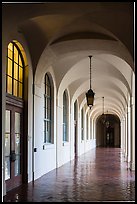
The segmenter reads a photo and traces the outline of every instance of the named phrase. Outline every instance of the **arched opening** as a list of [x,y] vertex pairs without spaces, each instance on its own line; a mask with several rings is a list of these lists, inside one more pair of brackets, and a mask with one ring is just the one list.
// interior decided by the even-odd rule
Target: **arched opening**
[[97,120],[96,129],[96,143],[97,147],[121,147],[121,140],[120,131],[121,133],[120,126],[120,122],[119,118],[115,115],[111,114],[105,114],[100,116],[99,116]]
[[69,140],[68,137],[69,137],[68,134],[68,127],[69,129],[68,124],[68,109],[69,111],[68,106],[68,97],[67,90],[65,90],[63,94],[63,143],[68,141]]
[[5,129],[5,172],[6,192],[28,181],[27,174],[27,140],[28,118],[28,109],[27,111],[28,103],[28,66],[26,56],[23,48],[20,43],[14,40],[8,44],[7,51],[6,77],[6,106]]
[[52,79],[51,75],[48,73],[45,74],[44,83],[44,143],[52,143],[53,145],[54,141],[54,91]]
[[78,133],[77,129],[78,127],[78,108],[77,99],[74,104],[74,153],[75,157],[77,157],[78,151]]

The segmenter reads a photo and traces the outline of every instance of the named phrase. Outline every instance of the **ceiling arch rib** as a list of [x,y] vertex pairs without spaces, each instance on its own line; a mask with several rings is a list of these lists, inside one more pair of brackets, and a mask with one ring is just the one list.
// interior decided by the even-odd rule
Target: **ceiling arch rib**
[[[122,90],[119,89],[119,87],[117,87],[117,83],[115,83],[116,84],[112,86],[112,90],[108,85],[106,86],[105,86],[102,84],[100,84],[100,86],[98,90],[96,90],[97,92],[95,94],[95,99],[98,100],[98,98],[102,98],[102,96],[106,97],[111,96],[109,97],[114,97],[115,99],[119,101],[123,109],[124,109],[125,105],[126,103],[127,105],[126,97],[123,93]],[[87,80],[85,83],[85,79],[80,79],[76,81],[70,84],[72,85],[69,85],[69,89],[71,94],[71,97],[72,101],[76,100],[76,98],[77,98],[82,94],[82,99],[82,101],[85,96],[86,91],[89,89],[89,84]],[[115,80],[113,81],[115,82]],[[82,93],[84,93],[83,95]]]
[[[97,62],[99,61],[95,58],[96,59],[92,60],[92,74],[95,79],[92,79],[92,81],[99,80],[99,82],[101,82],[101,78],[105,77],[105,78],[113,76],[113,78],[117,79],[118,80],[119,78],[119,85],[122,86],[122,90],[125,90],[127,93],[127,91],[122,84],[123,82],[126,88],[127,87],[127,88],[130,93],[130,89],[129,85],[124,77],[119,70],[118,70],[114,67],[107,64],[108,63],[104,63],[101,61]],[[61,86],[64,87],[66,86],[67,87],[73,82],[82,77],[83,78],[84,76],[86,81],[89,77],[89,61],[86,60],[88,59],[83,59],[78,63],[73,66],[65,75],[60,84],[59,90]],[[94,86],[93,87],[94,89]]]
[[[107,113],[107,112],[109,108],[108,108],[110,105],[110,103],[113,107],[113,105],[118,108],[120,112],[123,112],[124,111],[122,106],[121,105],[120,101],[114,97],[112,98],[110,94],[109,96],[106,96],[108,97],[104,99],[106,99],[104,105],[104,114]],[[103,115],[103,106],[102,97],[101,97],[97,99],[96,98],[96,102],[95,106],[98,107],[99,112],[101,109]]]
[[[95,99],[94,104],[96,104],[96,97],[97,99],[100,98],[101,100],[102,96],[102,95],[106,97],[110,96],[108,97],[114,98],[114,99],[119,101],[119,104],[122,110],[124,109],[125,105],[123,104],[124,102],[122,99],[121,95],[119,94],[121,93],[119,93],[113,89],[114,90],[111,90],[107,88],[105,90],[104,87],[102,92],[101,90],[100,95],[98,92],[98,96],[95,96]],[[85,95],[86,92],[85,89],[82,85],[79,87],[80,88],[76,90],[75,94],[72,99],[72,102],[76,100],[78,98],[80,104],[82,101],[86,96]]]
[[[121,121],[121,115],[117,112],[112,109],[110,109],[109,114],[116,115]],[[95,113],[96,114],[92,116],[95,121],[96,123],[96,121],[100,115],[101,114]]]
[[[107,106],[107,111],[103,114],[109,113],[110,109],[111,109],[115,110],[113,111],[119,113],[121,116],[122,112],[122,111],[119,106],[115,105],[115,104],[108,101]],[[102,107],[99,105],[97,103],[91,111],[93,117],[94,112],[96,112],[100,115],[102,115]]]
[[[97,96],[98,97],[102,97],[102,95],[107,96],[106,94],[107,94],[106,90],[111,90],[114,94],[113,90],[114,90],[118,93],[119,93],[121,97],[119,98],[121,102],[121,98],[123,98],[122,101],[122,105],[125,105],[126,101],[126,96],[127,92],[125,87],[124,86],[121,82],[121,81],[116,79],[112,77],[107,78],[106,76],[103,80],[102,76],[101,75],[99,79],[98,77],[98,81],[97,79],[93,79],[92,82],[93,86],[96,87],[95,92],[95,100]],[[77,85],[76,88],[72,82],[72,85],[68,88],[70,88],[70,93],[73,88],[73,94],[75,95],[75,99],[77,96],[78,98],[81,93],[85,93],[89,88],[89,81],[84,81],[84,79],[83,78],[83,83],[80,84],[79,88]],[[123,91],[125,88],[125,93],[123,93]],[[110,92],[109,94],[111,95],[111,91]],[[114,96],[116,97],[116,93]],[[79,85],[79,83],[76,84]],[[120,85],[120,86],[117,85],[121,84]],[[81,80],[79,81],[81,82]]]
[[[46,70],[48,66],[52,65],[54,68],[55,74],[62,72],[63,69],[64,71],[63,75],[62,73],[62,77],[58,80],[61,81],[66,72],[74,65],[78,62],[83,58],[87,58],[87,56],[91,55],[106,54],[110,54],[115,55],[127,61],[128,57],[126,54],[122,54],[126,52],[124,47],[120,44],[117,42],[112,41],[108,40],[96,40],[92,39],[88,40],[86,39],[84,40],[74,40],[67,42],[60,43],[56,45],[52,46],[46,48],[42,54],[38,63],[36,74],[35,82],[38,84],[41,84],[41,79]],[[72,60],[68,61],[66,61],[66,64],[64,59],[73,56]],[[60,63],[63,58],[63,61],[66,66],[66,68],[63,67],[63,63],[58,65],[58,61]],[[71,63],[71,67],[70,65],[69,63]]]
[[[108,101],[107,106],[107,108],[108,114],[110,110],[113,110],[114,112],[119,114],[120,116],[122,113],[122,109],[121,111],[120,107],[115,104]],[[102,114],[102,107],[97,104],[95,104],[90,111],[90,108],[89,110],[92,115],[93,118],[93,113],[96,112],[100,115]],[[86,99],[84,98],[81,104],[81,108],[84,106],[88,108],[86,104]]]
[[[97,103],[98,105],[98,109],[99,111],[99,106],[100,106],[100,110],[102,111],[102,95],[110,99],[108,100],[111,101],[112,105],[114,104],[116,105],[115,101],[117,100],[118,101],[117,106],[118,110],[119,108],[121,113],[124,112],[125,103],[125,99],[121,96],[121,94],[114,89],[109,89],[109,87],[104,88],[104,87],[103,85],[103,89],[98,92],[98,96],[96,96],[97,100],[97,102],[95,98],[95,102],[93,107],[94,110],[94,106],[96,106]],[[72,99],[72,102],[76,100],[78,97],[79,104],[81,104],[83,100],[86,100],[85,94],[85,90],[87,90],[87,88],[83,87],[83,85],[81,85],[76,91]],[[98,101],[100,98],[100,105],[98,103]],[[87,84],[87,83],[86,81],[84,85]],[[105,101],[105,106],[107,105]],[[85,102],[86,104],[86,101]],[[108,101],[107,102],[108,104]]]

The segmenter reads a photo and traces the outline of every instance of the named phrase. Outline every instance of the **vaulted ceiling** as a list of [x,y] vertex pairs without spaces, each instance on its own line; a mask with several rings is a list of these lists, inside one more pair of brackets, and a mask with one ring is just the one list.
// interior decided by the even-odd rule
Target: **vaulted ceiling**
[[2,24],[4,32],[9,32],[11,37],[16,32],[24,36],[27,43],[32,61],[32,65],[35,72],[35,83],[40,86],[43,75],[48,67],[51,65],[55,75],[57,90],[58,93],[62,93],[65,88],[69,89],[71,99],[75,100],[78,98],[79,102],[86,105],[85,93],[89,88],[89,60],[88,56],[92,54],[92,88],[95,93],[95,104],[92,111],[95,117],[102,114],[102,98],[104,95],[105,101],[105,109],[114,114],[121,115],[127,103],[127,97],[131,94],[132,82],[132,73],[134,69],[134,6],[133,2],[63,2],[49,3],[11,3],[2,5],[2,16],[3,20]]

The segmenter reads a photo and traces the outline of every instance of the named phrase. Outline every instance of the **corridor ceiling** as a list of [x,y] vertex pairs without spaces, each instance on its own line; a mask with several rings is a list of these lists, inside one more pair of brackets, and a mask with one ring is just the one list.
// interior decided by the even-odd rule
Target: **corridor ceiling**
[[71,98],[74,102],[78,98],[79,104],[86,105],[86,99],[85,94],[89,88],[89,55],[93,55],[91,63],[92,69],[91,82],[93,91],[95,92],[95,97],[94,106],[91,111],[94,117],[96,117],[102,114],[102,98],[104,95],[105,101],[105,112],[107,111],[120,117],[128,101],[128,97],[131,93],[132,85],[131,81],[134,68],[134,2],[65,2],[61,3],[57,2],[45,2],[41,3],[4,3],[2,7],[2,18],[3,30],[7,32],[10,30],[10,37],[15,35],[15,29],[21,35],[23,35],[29,48],[30,55],[32,59],[32,66],[35,72],[35,83],[39,86],[41,86],[41,82],[46,69],[51,66],[54,72],[57,89],[57,93],[62,93],[66,87],[69,89]]

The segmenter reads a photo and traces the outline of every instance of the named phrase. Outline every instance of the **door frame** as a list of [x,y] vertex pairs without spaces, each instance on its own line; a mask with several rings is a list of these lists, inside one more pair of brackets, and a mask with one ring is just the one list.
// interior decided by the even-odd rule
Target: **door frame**
[[[13,108],[13,109],[18,110],[22,110],[21,118],[23,126],[22,124],[21,127],[22,136],[21,141],[21,173],[22,177],[21,179],[21,183],[20,185],[24,183],[28,183],[27,165],[28,161],[27,157],[28,153],[27,148],[28,144],[27,143],[27,132],[26,127],[27,129],[26,123],[26,119],[25,121],[26,115],[26,113],[24,105],[24,101],[22,99],[18,98],[15,97],[6,93],[6,110]],[[5,180],[6,184],[6,192],[7,192],[13,189],[18,186],[14,185],[13,186],[10,184],[10,180],[8,183],[7,181],[9,180]],[[9,182],[9,189],[7,186]],[[13,128],[11,125],[11,129]],[[16,112],[15,110],[14,113]]]

